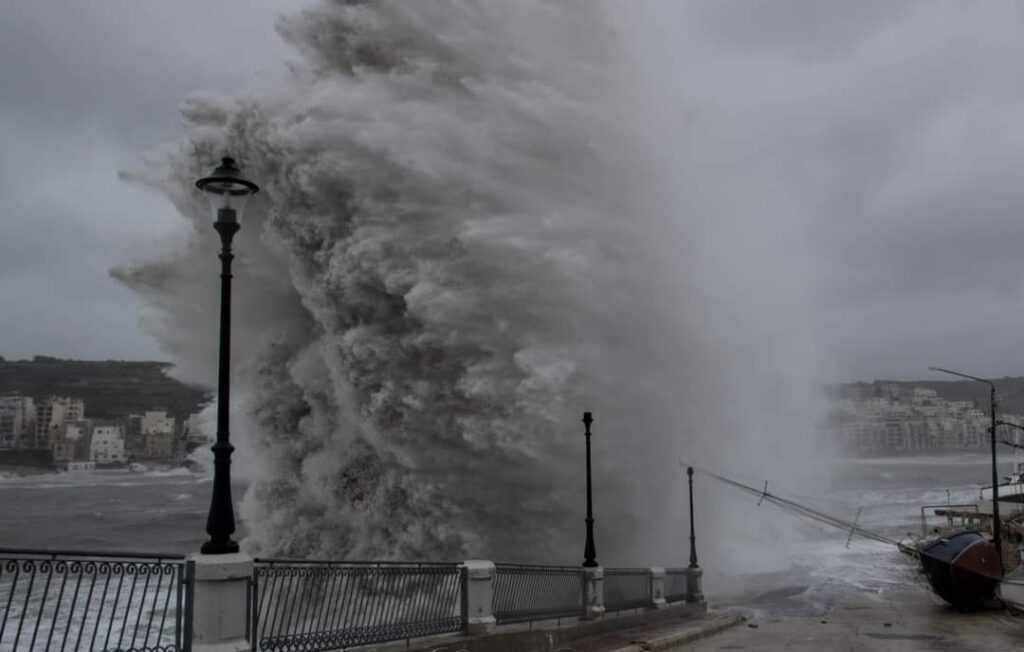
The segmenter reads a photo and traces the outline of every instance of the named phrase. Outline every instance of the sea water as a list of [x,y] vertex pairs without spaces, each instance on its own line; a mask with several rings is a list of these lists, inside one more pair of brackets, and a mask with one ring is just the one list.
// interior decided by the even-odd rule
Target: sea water
[[[867,539],[786,512],[766,502],[757,507],[758,498],[744,494],[736,499],[745,518],[773,525],[764,531],[775,532],[788,524],[786,536],[736,542],[736,548],[750,550],[740,563],[730,568],[705,568],[706,592],[713,600],[745,608],[754,619],[761,613],[826,614],[840,600],[853,592],[876,598],[906,590],[913,585],[927,586],[915,560],[900,552],[894,545]],[[991,485],[991,457],[981,453],[974,454],[847,459],[835,462],[829,488],[816,496],[787,492],[784,479],[768,483],[769,492],[842,519],[889,538],[909,543],[947,521],[934,515],[934,507],[951,504],[980,504],[981,487]],[[999,464],[1000,479],[1011,472],[1016,462],[1009,457]],[[704,545],[713,545],[716,536],[705,532]]]
[[[0,474],[0,546],[104,551],[117,550],[187,553],[196,550],[206,537],[204,530],[211,488],[209,475],[180,471],[137,473],[111,471],[22,475]],[[696,501],[711,493],[735,493],[727,504],[736,508],[735,518],[749,519],[755,525],[769,525],[764,532],[776,531],[781,523],[791,536],[781,539],[719,541],[723,533],[714,531],[714,524],[697,523],[697,551],[716,545],[735,546],[737,562],[732,568],[706,568],[709,593],[733,591],[735,578],[790,576],[812,584],[838,584],[857,589],[878,589],[891,582],[904,581],[905,558],[891,546],[854,536],[847,547],[848,533],[795,517],[767,503],[757,506],[757,500],[698,474],[695,480]],[[921,506],[926,505],[979,502],[981,486],[990,483],[990,457],[980,455],[855,459],[837,462],[829,489],[817,496],[789,492],[783,479],[769,480],[768,491],[852,522],[860,507],[859,526],[896,539],[921,534]],[[582,518],[565,523],[568,539],[575,532],[582,546]],[[598,551],[602,528],[610,527],[596,506]],[[240,521],[238,536],[244,543],[246,524]],[[1000,474],[1010,473],[1011,462],[1001,463]],[[244,493],[244,482],[234,486],[236,497]],[[941,522],[931,515],[926,523],[929,528]],[[649,559],[649,565],[664,564],[663,560]],[[615,565],[613,559],[604,559],[605,565]]]

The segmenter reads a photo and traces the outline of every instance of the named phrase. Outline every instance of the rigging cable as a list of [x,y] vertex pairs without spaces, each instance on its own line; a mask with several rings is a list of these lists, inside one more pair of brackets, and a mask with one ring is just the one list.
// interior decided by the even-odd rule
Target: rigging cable
[[695,471],[746,492],[759,497],[758,505],[763,501],[767,501],[787,511],[836,528],[858,534],[869,539],[895,546],[902,551],[906,552],[905,545],[899,541],[863,528],[855,521],[851,522],[810,508],[767,491],[767,483],[764,489],[749,486],[722,476],[693,467]]

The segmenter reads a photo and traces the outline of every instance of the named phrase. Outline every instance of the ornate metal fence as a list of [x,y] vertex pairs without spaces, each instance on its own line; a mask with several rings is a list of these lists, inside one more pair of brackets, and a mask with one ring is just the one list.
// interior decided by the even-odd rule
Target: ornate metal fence
[[191,597],[188,589],[187,565],[182,556],[123,553],[114,554],[67,551],[36,551],[0,548],[0,649],[22,652],[95,652],[113,650],[120,652],[177,652],[190,650]]
[[461,569],[453,563],[328,562],[257,559],[253,577],[251,626],[254,651],[313,652],[457,631],[461,630]]
[[689,574],[687,568],[667,568],[664,580],[664,595],[667,602],[676,602],[685,600],[687,594]]
[[583,591],[583,570],[579,567],[535,566],[531,565],[497,564],[494,582],[493,605],[494,614],[498,624],[568,617],[580,617],[584,608]]
[[612,612],[651,606],[651,573],[649,568],[606,568],[604,572],[604,603],[607,611]]

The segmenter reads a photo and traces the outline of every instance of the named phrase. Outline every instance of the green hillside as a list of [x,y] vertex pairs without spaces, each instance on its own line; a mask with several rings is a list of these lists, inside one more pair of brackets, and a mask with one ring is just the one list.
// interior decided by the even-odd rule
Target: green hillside
[[67,396],[84,400],[87,418],[114,419],[156,408],[165,409],[176,418],[183,418],[198,411],[211,400],[212,394],[208,389],[186,385],[167,376],[165,372],[172,365],[164,362],[142,361],[97,361],[67,360],[36,355],[32,360],[7,361],[0,358],[0,395],[17,393],[39,399],[49,395]]

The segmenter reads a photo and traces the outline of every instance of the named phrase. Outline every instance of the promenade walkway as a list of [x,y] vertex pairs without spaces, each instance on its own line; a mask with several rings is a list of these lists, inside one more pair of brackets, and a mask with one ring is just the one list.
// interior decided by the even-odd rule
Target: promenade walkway
[[710,637],[745,623],[744,619],[736,613],[726,612],[722,613],[708,613],[690,617],[684,620],[659,623],[616,631],[570,643],[565,648],[565,652],[650,652],[679,649],[684,645]]
[[673,649],[745,623],[740,613],[729,611],[708,614],[704,603],[675,606],[662,610],[608,616],[597,622],[576,621],[557,624],[553,621],[534,623],[532,627],[506,628],[494,634],[472,637],[440,636],[414,642],[411,648],[402,643],[358,648],[351,652],[639,652]]
[[[955,650],[959,652],[1000,652],[1024,649],[1024,618],[1013,616],[1001,610],[972,613],[960,613],[948,607],[925,588],[915,583],[909,583],[898,590],[880,593],[852,591],[842,595],[834,603],[809,610],[797,607],[798,596],[783,597],[774,604],[758,603],[756,611],[747,611],[748,622],[710,638],[674,648],[681,651],[696,652],[746,651],[753,652],[894,652]],[[735,613],[744,613],[742,606],[735,606],[729,609]]]

